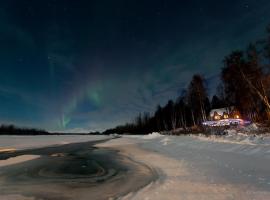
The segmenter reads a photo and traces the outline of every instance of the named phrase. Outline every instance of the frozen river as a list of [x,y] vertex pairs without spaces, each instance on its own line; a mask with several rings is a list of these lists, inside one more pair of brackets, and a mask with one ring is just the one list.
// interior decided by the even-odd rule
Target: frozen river
[[[245,137],[239,141],[187,136],[162,136],[158,134],[144,136],[125,136],[117,139],[102,141],[111,137],[105,136],[42,136],[28,137],[6,136],[1,141],[1,149],[22,149],[18,151],[10,151],[18,156],[33,155],[40,156],[26,162],[0,168],[3,176],[9,177],[8,185],[2,178],[0,182],[1,186],[0,195],[5,192],[24,191],[23,195],[28,194],[28,187],[21,187],[20,181],[16,186],[18,175],[21,174],[37,186],[36,191],[40,191],[35,197],[43,197],[38,196],[48,181],[46,177],[53,177],[52,181],[57,183],[57,191],[69,191],[70,184],[63,184],[66,180],[71,181],[71,186],[74,178],[81,183],[75,183],[78,187],[72,195],[61,196],[72,199],[86,199],[90,196],[99,199],[99,195],[110,194],[114,191],[113,196],[136,200],[147,199],[163,200],[170,199],[188,199],[192,200],[203,199],[209,200],[213,199],[222,200],[233,199],[254,200],[263,200],[270,199],[270,145],[267,138],[255,138],[256,142],[247,141]],[[119,171],[119,179],[127,184],[116,183],[104,185],[98,189],[90,189],[91,173],[95,174],[102,172],[91,165],[88,172],[85,168],[87,161],[100,159],[107,162]],[[112,171],[104,165],[105,176],[101,174],[101,178],[105,177],[104,183],[111,183],[105,179]],[[91,141],[98,141],[98,151],[93,151]],[[17,169],[28,169],[32,165],[33,173],[23,172]],[[54,188],[46,188],[50,192],[51,196],[56,198]],[[36,150],[26,150],[34,147],[41,147]],[[153,177],[158,177],[155,182]],[[126,175],[127,169],[131,169]],[[100,193],[101,190],[108,193]]]
[[[36,199],[43,200],[100,200],[115,199],[128,193],[136,191],[147,185],[157,177],[155,173],[151,168],[144,164],[139,163],[120,153],[114,149],[106,148],[99,148],[95,147],[96,144],[107,141],[110,137],[84,137],[78,136],[78,138],[62,136],[41,136],[26,137],[5,137],[5,140],[10,142],[1,148],[8,150],[0,152],[0,200],[32,200]],[[17,143],[20,138],[22,139],[21,143]]]

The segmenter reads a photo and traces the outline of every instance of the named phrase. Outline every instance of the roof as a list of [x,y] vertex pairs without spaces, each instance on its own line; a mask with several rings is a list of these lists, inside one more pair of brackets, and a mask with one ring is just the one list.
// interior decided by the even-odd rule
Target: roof
[[225,108],[213,109],[210,111],[210,117],[213,117],[215,112],[220,115],[222,116],[224,113],[228,113],[234,108],[232,107],[223,107]]

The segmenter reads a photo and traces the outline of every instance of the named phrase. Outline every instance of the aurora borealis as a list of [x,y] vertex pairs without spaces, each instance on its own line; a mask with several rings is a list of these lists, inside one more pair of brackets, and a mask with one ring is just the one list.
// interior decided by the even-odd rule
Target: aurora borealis
[[169,99],[179,95],[194,73],[202,73],[208,81],[209,92],[215,90],[215,81],[221,67],[223,58],[231,50],[243,48],[250,42],[262,38],[265,33],[265,28],[270,22],[270,1],[266,0],[231,0],[215,1],[207,0],[203,1],[159,0],[98,0],[94,1],[80,0],[73,1],[63,0],[2,0],[0,5],[0,123],[11,123],[23,126],[30,126],[44,128],[49,130],[66,131],[101,130],[130,121],[140,112],[153,111],[158,104],[163,104]]

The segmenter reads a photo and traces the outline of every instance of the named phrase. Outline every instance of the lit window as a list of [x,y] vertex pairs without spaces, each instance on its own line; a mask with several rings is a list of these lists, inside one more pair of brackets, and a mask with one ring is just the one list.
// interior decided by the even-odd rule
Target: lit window
[[235,115],[235,118],[238,119],[239,119],[239,115]]
[[215,115],[214,118],[215,120],[219,120],[220,118],[220,116],[219,115]]
[[226,113],[223,117],[225,118],[223,119],[227,119],[228,117],[228,115]]

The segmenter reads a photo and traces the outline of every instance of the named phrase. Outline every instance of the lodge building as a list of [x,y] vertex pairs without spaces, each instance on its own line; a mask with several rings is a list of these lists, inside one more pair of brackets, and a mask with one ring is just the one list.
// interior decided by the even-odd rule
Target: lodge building
[[241,117],[240,112],[233,107],[224,107],[226,108],[212,109],[210,112],[210,120],[215,121],[221,120],[224,119],[240,119]]

